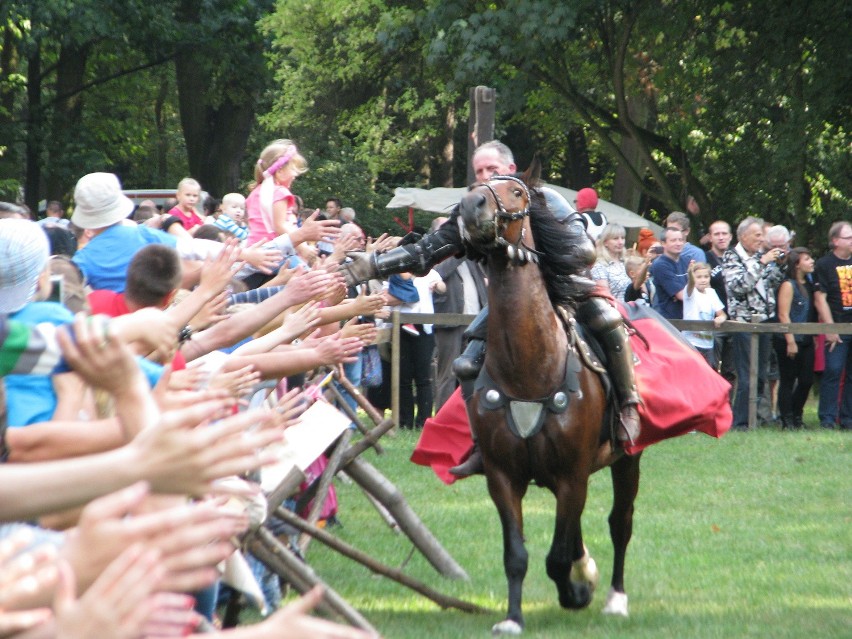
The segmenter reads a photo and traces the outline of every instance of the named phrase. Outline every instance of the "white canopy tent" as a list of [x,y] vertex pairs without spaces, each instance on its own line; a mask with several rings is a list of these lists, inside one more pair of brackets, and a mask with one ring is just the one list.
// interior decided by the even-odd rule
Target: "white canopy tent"
[[[409,188],[397,188],[394,192],[394,196],[385,208],[411,208],[441,214],[448,214],[466,192],[466,188],[437,188],[431,189]],[[609,222],[618,223],[628,229],[648,228],[658,235],[663,231],[662,227],[622,207],[604,200],[599,199],[597,210],[604,214]],[[559,186],[547,184],[547,186],[561,194],[573,206],[576,196],[576,191]]]

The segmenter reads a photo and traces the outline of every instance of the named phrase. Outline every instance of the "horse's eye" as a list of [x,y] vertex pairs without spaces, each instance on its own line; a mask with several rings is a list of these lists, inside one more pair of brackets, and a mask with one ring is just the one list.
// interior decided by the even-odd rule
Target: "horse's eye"
[[517,197],[521,197],[522,195],[522,191],[519,189],[515,189],[514,191],[514,195]]

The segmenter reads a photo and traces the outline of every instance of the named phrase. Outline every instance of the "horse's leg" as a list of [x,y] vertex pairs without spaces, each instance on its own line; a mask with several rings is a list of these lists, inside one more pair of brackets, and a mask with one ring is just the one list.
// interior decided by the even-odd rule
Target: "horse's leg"
[[635,456],[624,456],[611,466],[614,499],[612,510],[609,517],[610,534],[614,549],[614,556],[611,586],[603,611],[606,614],[628,616],[628,599],[624,587],[624,570],[626,550],[632,534],[634,502],[638,492],[640,472],[639,470],[641,453]]
[[502,524],[504,552],[504,568],[508,585],[508,609],[506,619],[492,627],[492,633],[496,635],[503,634],[521,634],[524,624],[522,612],[522,588],[528,565],[528,553],[524,545],[522,503],[525,487],[514,486],[507,474],[496,472],[488,472],[487,479],[489,493],[497,509]]
[[563,477],[558,479],[554,491],[557,502],[555,530],[551,548],[546,559],[547,574],[556,584],[560,605],[565,608],[579,609],[588,606],[591,601],[596,582],[594,562],[588,557],[582,540],[581,517],[587,494],[588,478],[576,477],[571,478]]

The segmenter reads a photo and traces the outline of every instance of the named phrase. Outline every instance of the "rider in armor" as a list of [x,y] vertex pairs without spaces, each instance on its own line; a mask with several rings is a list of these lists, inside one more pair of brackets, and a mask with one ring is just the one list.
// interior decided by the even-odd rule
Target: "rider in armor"
[[[606,352],[610,374],[616,394],[621,404],[619,440],[630,444],[638,438],[640,426],[637,408],[640,398],[634,380],[632,351],[620,313],[611,303],[591,290],[577,305],[577,320],[592,332]],[[435,264],[449,257],[464,255],[466,248],[461,235],[459,214],[455,211],[445,224],[415,243],[401,246],[382,254],[360,254],[342,267],[348,284],[384,277],[401,272],[426,273]],[[587,268],[595,261],[595,248],[580,217],[557,192],[543,188],[549,209],[562,224],[571,241],[578,263]],[[454,372],[462,384],[462,391],[473,386],[465,383],[476,379],[484,362],[488,310],[486,306],[464,332],[469,341],[466,350],[454,363]],[[496,140],[479,146],[474,154],[473,165],[478,181],[484,182],[496,175],[510,175],[516,171],[512,153],[507,146]],[[456,476],[463,477],[482,472],[482,459],[477,447],[466,462],[449,470]]]

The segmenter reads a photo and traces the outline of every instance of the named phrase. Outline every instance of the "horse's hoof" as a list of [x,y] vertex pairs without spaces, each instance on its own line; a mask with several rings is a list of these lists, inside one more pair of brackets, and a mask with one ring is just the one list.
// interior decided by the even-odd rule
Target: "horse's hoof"
[[622,592],[618,592],[611,588],[609,592],[602,612],[605,614],[616,615],[621,616],[625,618],[629,616],[628,609],[628,596]]
[[590,555],[587,548],[584,547],[584,556],[573,563],[569,577],[572,582],[577,583],[585,583],[593,594],[599,582],[600,574],[595,561]]
[[523,631],[522,626],[517,622],[510,619],[505,620],[492,626],[492,636],[511,635],[521,635]]

